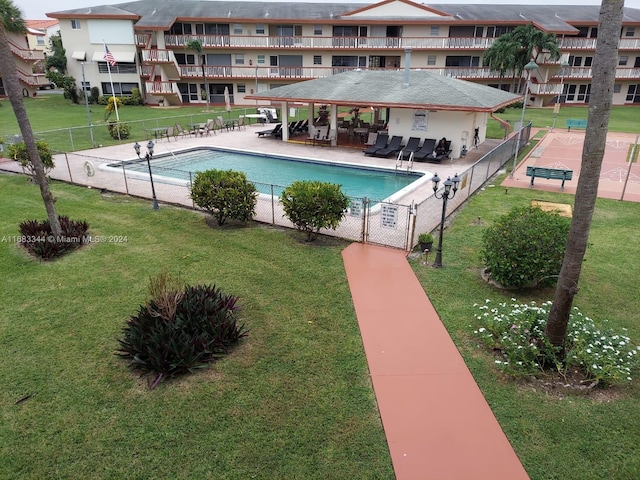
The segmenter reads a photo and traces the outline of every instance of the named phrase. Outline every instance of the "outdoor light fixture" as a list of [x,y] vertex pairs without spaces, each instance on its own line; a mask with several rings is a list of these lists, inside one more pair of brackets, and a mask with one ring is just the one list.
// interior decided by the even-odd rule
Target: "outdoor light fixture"
[[443,199],[443,205],[440,225],[439,240],[435,261],[433,266],[438,268],[442,267],[442,255],[443,233],[444,226],[446,215],[446,207],[449,198],[454,198],[457,191],[460,179],[456,173],[452,179],[449,177],[444,183],[444,189],[440,195],[437,194],[440,180],[436,172],[432,179],[434,195],[437,199]]
[[514,178],[519,150],[520,150],[520,144],[524,122],[526,106],[529,94],[529,90],[531,75],[531,71],[538,69],[538,65],[532,60],[524,66],[524,69],[527,73],[527,78],[523,98],[523,102],[520,123],[520,127],[518,131],[517,140],[515,146],[514,158],[513,163],[513,167],[509,178]]
[[[153,155],[154,145],[153,141],[149,140],[147,147],[147,152],[145,156],[147,163],[150,179],[152,192],[153,210],[159,210],[159,205],[157,199],[152,175],[152,171],[150,161]],[[133,147],[138,157],[140,158],[140,152],[141,146],[136,142]]]

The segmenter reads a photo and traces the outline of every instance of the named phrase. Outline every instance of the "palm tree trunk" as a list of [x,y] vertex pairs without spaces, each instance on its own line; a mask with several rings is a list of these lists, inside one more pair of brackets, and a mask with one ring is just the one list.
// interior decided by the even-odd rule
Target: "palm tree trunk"
[[565,344],[568,320],[574,297],[578,291],[578,284],[587,244],[592,217],[595,209],[599,179],[606,141],[618,55],[618,45],[623,14],[624,0],[603,0],[600,12],[597,46],[593,63],[593,78],[589,106],[588,121],[583,148],[581,169],[575,197],[574,212],[567,242],[567,246],[546,328],[546,334],[553,345],[561,346]]
[[40,158],[37,146],[22,97],[22,92],[17,75],[16,67],[13,55],[10,49],[6,32],[0,22],[0,64],[3,75],[3,83],[11,104],[25,144],[30,161],[33,166],[35,181],[39,186],[53,235],[58,236],[62,234],[60,225],[55,207],[55,200],[49,188],[48,180],[45,173],[45,168]]

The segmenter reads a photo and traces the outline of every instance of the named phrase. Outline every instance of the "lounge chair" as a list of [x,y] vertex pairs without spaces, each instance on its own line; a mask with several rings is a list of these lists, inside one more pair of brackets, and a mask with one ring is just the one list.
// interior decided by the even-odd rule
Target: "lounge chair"
[[177,140],[178,135],[179,136],[190,136],[191,132],[184,130],[180,123],[175,124],[174,138]]
[[445,143],[445,152],[436,155],[432,155],[431,157],[428,156],[424,159],[428,162],[436,163],[440,163],[443,160],[449,158],[450,155],[452,151],[450,147],[451,145],[451,141],[447,140]]
[[407,144],[402,151],[403,155],[403,159],[409,159],[412,153],[414,153],[418,151],[420,142],[420,138],[418,137],[410,137],[407,143]]
[[436,139],[425,139],[423,145],[419,150],[414,153],[414,161],[418,161],[421,162],[426,161],[426,156],[432,156],[436,143]]
[[365,147],[366,145],[367,147],[375,145],[378,134],[377,132],[371,132],[368,134],[368,138],[365,143]]
[[374,156],[379,157],[388,157],[393,154],[399,152],[402,148],[402,142],[403,138],[402,136],[394,135],[389,142],[385,147],[377,150],[373,154]]
[[388,134],[379,134],[376,140],[375,144],[367,148],[363,151],[365,155],[373,155],[376,151],[386,147],[388,138]]
[[273,129],[263,130],[255,133],[260,137],[271,136],[277,137],[282,135],[281,131],[282,129],[282,125],[281,123],[274,125],[276,126]]

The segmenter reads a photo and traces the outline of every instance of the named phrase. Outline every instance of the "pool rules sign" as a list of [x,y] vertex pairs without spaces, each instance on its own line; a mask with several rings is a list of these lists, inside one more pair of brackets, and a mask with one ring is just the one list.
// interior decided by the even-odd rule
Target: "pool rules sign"
[[395,205],[386,204],[382,204],[381,209],[381,227],[395,229],[397,228],[398,220],[398,207]]

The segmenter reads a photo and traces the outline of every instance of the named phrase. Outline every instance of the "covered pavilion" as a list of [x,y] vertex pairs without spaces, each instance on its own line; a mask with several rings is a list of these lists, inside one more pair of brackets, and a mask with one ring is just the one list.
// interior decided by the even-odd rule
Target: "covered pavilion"
[[[329,136],[332,146],[337,145],[338,133],[338,107],[354,107],[386,112],[384,123],[389,135],[403,136],[406,141],[410,136],[437,139],[444,137],[451,141],[452,158],[458,158],[463,147],[469,149],[477,128],[479,144],[485,140],[488,117],[497,110],[521,100],[520,96],[494,88],[425,71],[405,68],[404,72],[400,70],[358,70],[341,73],[331,76],[279,87],[246,97],[257,100],[268,101],[281,107],[281,118],[284,126],[289,123],[289,106],[300,103],[309,105],[309,118],[310,132],[314,121],[315,105],[327,105],[330,111],[329,120]],[[283,141],[289,140],[288,128],[282,128]]]

